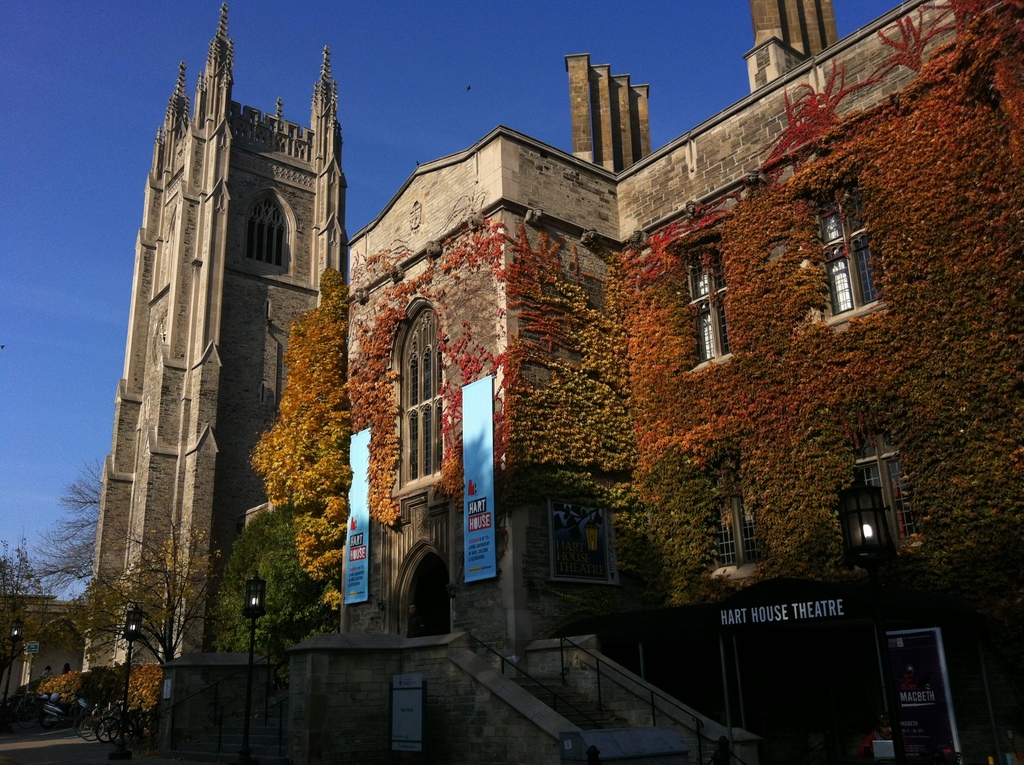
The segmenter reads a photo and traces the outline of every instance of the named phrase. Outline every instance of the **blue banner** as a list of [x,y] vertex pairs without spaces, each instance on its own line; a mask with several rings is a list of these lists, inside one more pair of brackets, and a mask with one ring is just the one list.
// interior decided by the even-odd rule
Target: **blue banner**
[[494,509],[493,375],[462,387],[463,419],[464,511],[464,554],[465,582],[494,578],[497,574],[495,547]]
[[351,436],[350,455],[350,464],[352,471],[352,481],[349,493],[349,516],[346,546],[344,604],[350,604],[368,601],[368,570],[369,528],[368,484],[370,429],[365,429]]

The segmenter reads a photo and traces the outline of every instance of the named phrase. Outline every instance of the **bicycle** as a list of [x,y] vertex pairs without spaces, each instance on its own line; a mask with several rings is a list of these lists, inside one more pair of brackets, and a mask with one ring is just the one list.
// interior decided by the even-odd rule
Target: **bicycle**
[[41,698],[34,694],[26,694],[19,699],[12,709],[12,714],[20,728],[31,728],[39,721],[42,708]]

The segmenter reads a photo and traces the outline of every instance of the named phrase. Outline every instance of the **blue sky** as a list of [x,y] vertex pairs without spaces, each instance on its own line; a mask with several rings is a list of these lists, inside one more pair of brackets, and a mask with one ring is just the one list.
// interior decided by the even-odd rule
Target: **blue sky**
[[[58,497],[86,463],[103,459],[110,448],[114,392],[122,374],[136,234],[141,223],[144,187],[153,147],[182,60],[186,61],[188,91],[192,93],[219,18],[219,1],[5,0],[0,6],[0,259],[0,489],[0,540],[16,541],[23,533],[30,543],[59,516]],[[567,151],[571,149],[565,54],[590,52],[592,63],[611,63],[612,71],[649,85],[652,146],[658,148],[749,93],[743,54],[753,46],[749,6],[744,0],[551,0],[398,2],[353,0],[235,1],[229,10],[229,33],[235,43],[233,100],[269,112],[281,96],[286,118],[306,125],[324,45],[330,46],[338,86],[350,235],[370,221],[420,163],[465,149],[500,123]],[[850,33],[896,6],[895,0],[834,0],[840,37]]]

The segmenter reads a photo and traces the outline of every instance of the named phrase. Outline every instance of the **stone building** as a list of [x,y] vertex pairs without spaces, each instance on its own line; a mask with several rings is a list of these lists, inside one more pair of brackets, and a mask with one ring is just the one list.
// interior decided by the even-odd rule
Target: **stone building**
[[[910,581],[929,584],[926,517],[951,512],[936,484],[932,440],[952,439],[942,420],[922,430],[920,417],[949,410],[955,391],[926,411],[912,408],[931,394],[934,352],[917,359],[926,392],[871,370],[900,323],[938,265],[919,266],[935,249],[901,243],[913,265],[883,257],[871,242],[898,240],[890,208],[917,225],[936,205],[885,198],[864,157],[834,166],[829,130],[900,122],[933,93],[917,84],[927,61],[982,15],[981,4],[909,2],[840,41],[829,1],[751,0],[755,45],[747,56],[752,94],[661,147],[650,147],[648,89],[581,54],[567,55],[571,152],[500,126],[461,152],[420,165],[374,220],[346,241],[336,104],[326,57],[309,130],[230,104],[230,46],[223,18],[190,117],[180,81],[157,145],[139,251],[126,370],[105,483],[98,567],[125,565],[134,535],[179,521],[208,532],[210,543],[226,550],[247,510],[265,501],[247,462],[253,441],[271,422],[287,323],[316,302],[317,279],[326,268],[350,269],[349,377],[355,438],[370,434],[350,517],[341,635],[321,635],[292,649],[288,749],[294,762],[385,762],[390,746],[388,716],[393,677],[427,681],[422,746],[442,762],[557,762],[586,724],[537,689],[558,685],[576,707],[597,693],[605,726],[673,728],[701,762],[721,734],[747,763],[834,760],[851,753],[851,737],[877,713],[879,661],[871,649],[873,603],[842,570],[834,505],[838,489],[855,483],[881,487]],[[963,750],[980,763],[1014,702],[1008,693],[995,705],[970,632],[947,634]],[[1005,358],[997,353],[970,403],[986,406],[992,430],[971,444],[998,462],[1011,454]],[[976,618],[969,606],[909,596],[890,604],[889,628],[930,628]],[[1015,473],[1000,461],[1005,481],[986,494],[963,468],[955,477],[980,525],[1013,504]],[[812,632],[734,632],[748,612],[782,617],[792,611]],[[1001,128],[1021,105],[1007,74],[1002,91],[986,101]],[[971,283],[970,294],[1020,308],[1011,293]],[[982,254],[963,272],[1007,276]],[[1013,189],[999,187],[994,207],[1012,219]],[[916,465],[915,486],[929,487],[916,502],[904,463]],[[1017,19],[1017,5],[1005,4],[992,17]],[[1011,169],[1020,138],[998,159]],[[713,603],[734,589],[730,608],[720,612]],[[939,338],[959,327],[948,311]],[[984,337],[1015,336],[986,323]],[[647,612],[667,603],[696,610]],[[894,264],[880,291],[880,264]],[[521,671],[540,681],[527,691]]]
[[[143,224],[138,235],[124,374],[117,388],[113,442],[104,469],[95,571],[98,577],[112,577],[138,559],[143,547],[162,545],[173,533],[186,545],[197,545],[226,557],[249,512],[267,502],[261,483],[249,465],[251,449],[273,420],[284,381],[283,355],[291,322],[317,303],[319,277],[326,268],[346,269],[345,194],[336,90],[327,49],[315,85],[310,128],[284,119],[281,113],[265,114],[232,101],[233,42],[228,37],[226,5],[190,102],[183,63],[154,145],[153,160],[146,182]],[[195,650],[202,645],[198,632],[184,646]]]

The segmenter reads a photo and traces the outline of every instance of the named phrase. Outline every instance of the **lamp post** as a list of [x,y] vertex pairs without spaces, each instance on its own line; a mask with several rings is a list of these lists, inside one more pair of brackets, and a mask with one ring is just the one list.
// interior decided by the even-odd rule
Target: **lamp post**
[[126,745],[129,705],[129,687],[132,662],[133,642],[140,637],[142,624],[145,614],[139,606],[133,605],[126,613],[124,629],[122,635],[127,642],[127,648],[125,666],[125,681],[123,705],[119,728],[119,739],[115,751],[111,752],[108,759],[113,760],[124,760],[132,758],[132,753]]
[[10,717],[9,713],[8,700],[10,681],[16,656],[15,648],[22,635],[23,627],[23,621],[17,618],[12,621],[10,633],[9,637],[11,645],[7,671],[7,677],[4,691],[2,708],[3,712],[3,718],[0,724],[0,730],[6,731],[10,731]]
[[250,631],[245,711],[244,715],[242,747],[239,752],[239,765],[258,765],[258,761],[251,756],[251,750],[249,746],[249,736],[251,712],[252,690],[256,620],[265,614],[266,581],[260,578],[258,572],[246,582],[245,604],[242,610],[242,615],[251,620]]
[[905,765],[906,757],[901,720],[899,694],[892,678],[892,666],[884,624],[877,572],[881,564],[895,559],[896,549],[888,521],[888,513],[881,488],[876,486],[857,486],[840,491],[838,511],[843,539],[845,562],[850,566],[860,566],[868,571],[874,610],[874,629],[884,701],[891,722],[894,754],[897,765]]

